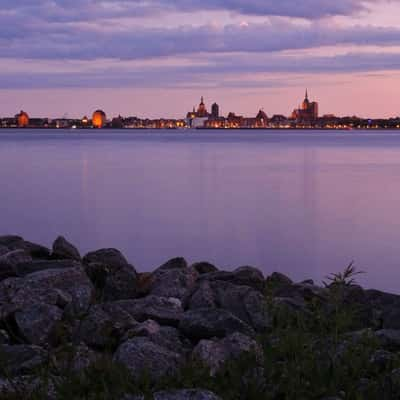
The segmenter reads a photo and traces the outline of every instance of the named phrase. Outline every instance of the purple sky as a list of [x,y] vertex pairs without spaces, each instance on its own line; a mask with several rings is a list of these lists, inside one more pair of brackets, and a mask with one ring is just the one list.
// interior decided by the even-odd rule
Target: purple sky
[[217,100],[223,113],[231,111],[253,116],[261,107],[270,115],[277,113],[288,115],[302,99],[307,86],[312,98],[319,101],[321,113],[368,116],[398,116],[398,84],[400,77],[400,30],[397,19],[400,12],[400,1],[394,0],[279,0],[1,0],[0,19],[0,116],[12,115],[24,108],[31,116],[80,117],[102,107],[109,116],[119,114],[146,117],[170,116],[181,117],[197,103],[203,94],[208,105]]

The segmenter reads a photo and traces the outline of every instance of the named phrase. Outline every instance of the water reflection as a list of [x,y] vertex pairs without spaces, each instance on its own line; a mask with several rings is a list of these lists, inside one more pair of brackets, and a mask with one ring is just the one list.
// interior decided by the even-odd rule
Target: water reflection
[[400,250],[397,245],[399,227],[398,208],[400,193],[397,182],[400,175],[400,135],[381,133],[334,134],[313,132],[268,134],[241,132],[219,134],[206,132],[190,134],[149,132],[136,134],[102,132],[93,134],[45,133],[25,133],[16,135],[11,133],[0,133],[1,232],[22,234],[29,239],[50,245],[55,236],[62,233],[78,245],[83,252],[103,246],[120,248],[140,270],[152,269],[170,257],[182,255],[193,261],[206,259],[228,269],[250,263],[268,272],[278,269],[289,274],[295,279],[313,278],[319,281],[330,272],[343,268],[352,260],[369,273],[361,279],[365,285],[400,292],[396,283],[399,277],[398,261]]

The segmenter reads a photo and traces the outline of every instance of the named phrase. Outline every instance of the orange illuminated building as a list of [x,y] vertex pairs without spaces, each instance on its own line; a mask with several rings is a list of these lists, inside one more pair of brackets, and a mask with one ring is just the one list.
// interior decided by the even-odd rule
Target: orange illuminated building
[[27,113],[21,110],[21,112],[16,116],[18,127],[22,128],[25,127],[29,126],[29,117]]
[[92,124],[94,128],[102,128],[105,126],[106,122],[106,115],[103,110],[98,110],[94,112],[92,118]]

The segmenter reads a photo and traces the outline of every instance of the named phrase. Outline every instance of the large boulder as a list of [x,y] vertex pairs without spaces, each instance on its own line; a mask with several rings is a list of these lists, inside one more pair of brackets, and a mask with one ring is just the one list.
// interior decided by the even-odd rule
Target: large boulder
[[49,337],[62,317],[63,313],[59,307],[42,303],[35,303],[20,310],[15,313],[14,317],[18,332],[27,342],[31,344],[44,346],[48,343]]
[[35,371],[45,363],[46,359],[46,352],[41,348],[37,346],[25,345],[0,345],[0,355],[2,370],[0,374],[4,373],[9,376],[28,374]]
[[155,321],[162,325],[178,326],[183,314],[182,305],[178,299],[158,297],[156,296],[148,296],[143,298],[132,300],[122,300],[113,303],[131,315],[136,321],[143,322],[150,319]]
[[161,297],[171,297],[183,300],[194,287],[199,274],[194,268],[188,268],[185,259],[176,259],[170,261],[157,269],[152,275],[149,280],[148,289],[149,294]]
[[41,258],[45,259],[50,257],[50,250],[47,248],[41,245],[24,240],[22,237],[18,236],[6,235],[8,236],[0,236],[0,245],[6,247],[10,250],[24,250],[34,258]]
[[269,325],[269,317],[267,311],[267,305],[264,296],[258,291],[249,286],[240,286],[224,281],[215,280],[217,281],[202,280],[186,304],[188,309],[209,308],[221,308],[229,311],[234,315],[248,324],[258,331],[264,331]]
[[246,355],[253,357],[257,364],[262,366],[263,360],[263,352],[261,346],[253,339],[240,333],[235,333],[223,339],[217,340],[204,340],[200,341],[193,351],[192,356],[195,360],[199,361],[209,369],[211,375],[214,376],[225,366],[227,362],[237,360]]
[[228,311],[221,309],[215,309],[205,308],[203,309],[190,310],[185,312],[180,322],[179,328],[187,338],[195,340],[207,339],[215,337],[222,338],[237,331],[249,336],[254,336],[254,330],[246,323]]
[[69,314],[79,314],[87,311],[91,303],[93,296],[93,287],[90,281],[84,272],[82,268],[67,268],[59,269],[45,270],[30,274],[23,278],[10,278],[0,282],[0,319],[8,317],[15,312],[29,307],[33,304],[42,303],[49,305],[55,305],[64,308],[68,308]]
[[102,293],[102,297],[104,301],[109,301],[131,299],[137,297],[138,293],[138,275],[133,265],[130,265],[121,252],[115,249],[102,249],[88,254],[82,259],[86,266],[86,270],[91,280]]
[[253,267],[245,266],[246,267],[241,267],[232,272],[220,271],[214,272],[207,274],[202,275],[200,279],[206,279],[212,281],[225,281],[236,285],[253,287],[252,288],[261,292],[264,290],[265,284],[265,280],[263,275],[261,271]]
[[8,264],[15,268],[17,266],[22,263],[32,262],[32,257],[26,251],[21,249],[18,249],[8,252],[0,257],[0,264]]
[[79,325],[75,336],[78,342],[83,342],[93,348],[101,350],[112,350],[116,348],[124,334],[130,329],[137,325],[137,323],[131,315],[122,308],[113,303],[105,303],[93,306],[92,306],[87,316],[83,319]]
[[366,290],[365,293],[364,303],[370,308],[372,309],[375,317],[378,321],[378,328],[400,330],[400,296],[392,294],[386,293],[376,290]]
[[148,320],[139,324],[127,333],[127,338],[138,337],[145,337],[149,338],[152,342],[162,347],[175,352],[180,353],[184,353],[191,349],[191,345],[189,341],[185,338],[181,334],[176,328],[168,326],[163,326],[159,325],[156,321]]
[[191,265],[191,267],[197,271],[200,275],[216,272],[218,271],[218,268],[214,265],[210,263],[206,262],[198,262]]
[[59,236],[54,242],[52,248],[52,258],[59,259],[70,259],[78,261],[82,260],[81,259],[80,254],[77,248],[69,242],[62,236]]
[[223,400],[213,393],[209,391],[200,389],[185,389],[183,390],[162,391],[154,394],[154,400]]
[[41,260],[35,259],[35,260],[28,262],[21,263],[16,266],[15,269],[17,276],[22,277],[37,272],[47,270],[58,269],[75,268],[82,269],[81,264],[75,261],[71,260]]
[[156,270],[158,271],[175,269],[186,269],[188,266],[187,262],[184,258],[180,257],[176,258],[174,258],[168,261],[162,265]]
[[0,257],[9,252],[11,250],[8,247],[1,245],[0,246]]
[[114,361],[123,365],[129,370],[135,379],[139,379],[147,376],[153,383],[162,378],[168,376],[174,376],[179,370],[181,363],[181,356],[177,353],[166,349],[156,344],[146,337],[137,337],[127,341],[119,346],[114,356]]

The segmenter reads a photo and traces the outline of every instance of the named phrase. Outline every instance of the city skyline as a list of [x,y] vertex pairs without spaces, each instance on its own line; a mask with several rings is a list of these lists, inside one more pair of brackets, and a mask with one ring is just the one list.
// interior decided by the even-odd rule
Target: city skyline
[[397,27],[396,17],[400,10],[399,2],[384,0],[375,1],[341,0],[334,3],[324,0],[293,1],[230,0],[197,2],[178,0],[106,1],[24,0],[19,1],[3,0],[0,14],[0,116],[9,115],[20,109],[30,110],[30,115],[57,117],[81,117],[82,112],[89,113],[96,107],[107,110],[109,115],[140,115],[151,119],[161,115],[170,118],[179,118],[182,110],[197,99],[199,92],[209,99],[218,99],[224,110],[250,115],[256,109],[264,108],[271,114],[285,114],[293,98],[298,98],[304,87],[312,88],[313,97],[324,99],[320,112],[365,117],[393,117],[397,115],[397,82],[400,76],[400,31]]

